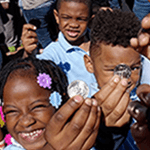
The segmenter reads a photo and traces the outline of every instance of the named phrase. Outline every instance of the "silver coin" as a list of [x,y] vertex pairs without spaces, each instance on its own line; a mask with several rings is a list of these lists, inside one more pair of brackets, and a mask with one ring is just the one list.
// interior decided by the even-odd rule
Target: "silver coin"
[[67,88],[67,91],[70,98],[76,95],[81,95],[84,99],[87,98],[87,97],[89,93],[89,88],[87,84],[83,81],[79,80],[74,80],[76,81],[71,82]]
[[114,70],[114,74],[116,74],[120,76],[122,78],[129,78],[131,75],[131,69],[128,65],[124,64],[120,64],[116,66]]

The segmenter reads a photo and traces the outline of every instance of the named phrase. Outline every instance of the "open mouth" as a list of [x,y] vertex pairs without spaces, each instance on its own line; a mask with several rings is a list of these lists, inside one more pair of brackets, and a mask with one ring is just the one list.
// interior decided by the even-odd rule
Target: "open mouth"
[[67,34],[71,37],[75,37],[80,33],[77,31],[67,30]]
[[18,134],[25,140],[29,142],[32,142],[41,136],[44,131],[44,129],[37,129],[39,130],[35,130],[31,132],[22,132]]

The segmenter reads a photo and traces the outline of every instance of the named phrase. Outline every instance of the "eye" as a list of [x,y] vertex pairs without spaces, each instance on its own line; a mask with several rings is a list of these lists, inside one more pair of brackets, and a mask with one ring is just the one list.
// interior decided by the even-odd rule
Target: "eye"
[[77,17],[77,20],[82,21],[87,21],[89,19],[87,18],[83,18],[79,17],[78,19]]
[[72,17],[66,16],[62,16],[61,18],[65,20],[67,20],[71,18]]
[[50,104],[40,104],[35,106],[30,110],[35,110],[33,111],[40,110],[44,110],[42,109],[46,108],[50,106]]
[[6,115],[12,115],[17,113],[19,111],[15,110],[9,110],[4,113]]
[[141,66],[134,66],[136,67],[131,67],[131,70],[134,71],[141,69]]
[[114,69],[109,69],[109,71],[113,71],[114,73]]

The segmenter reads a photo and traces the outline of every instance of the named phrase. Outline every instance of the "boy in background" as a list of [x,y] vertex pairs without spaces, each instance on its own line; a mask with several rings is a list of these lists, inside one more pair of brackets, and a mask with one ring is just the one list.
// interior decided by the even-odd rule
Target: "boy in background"
[[[90,73],[94,73],[97,81],[97,84],[96,88],[102,89],[94,95],[97,100],[102,108],[105,119],[109,113],[113,116],[119,116],[117,122],[121,117],[122,119],[127,112],[128,111],[122,108],[127,107],[129,102],[128,98],[123,99],[123,97],[128,97],[130,92],[130,99],[133,100],[138,99],[138,98],[135,92],[138,85],[144,83],[150,83],[150,79],[148,76],[148,71],[150,68],[150,63],[148,59],[138,53],[135,49],[130,46],[130,39],[133,37],[137,37],[140,27],[140,23],[133,13],[123,12],[116,10],[112,11],[106,10],[108,11],[99,11],[95,17],[93,21],[93,25],[91,31],[91,37],[90,56],[85,55],[84,59],[85,61],[85,65],[87,69]],[[128,79],[126,79],[127,84],[126,89],[122,95],[122,89],[120,89],[120,94],[118,94],[118,97],[122,97],[119,101],[114,100],[109,102],[108,100],[104,101],[98,97],[99,93],[102,91],[106,84],[114,75],[114,74],[118,74],[118,68],[123,67],[128,71],[122,76]],[[120,147],[120,149],[138,150],[129,130],[127,138],[124,143]],[[116,102],[116,109],[115,111],[111,109]],[[106,119],[105,121],[104,126],[107,126]],[[124,100],[124,105],[121,104],[122,100]],[[100,130],[99,137],[101,133],[101,127]],[[119,131],[119,127],[115,132]],[[98,141],[102,140],[98,137]],[[114,121],[116,120],[111,120]]]

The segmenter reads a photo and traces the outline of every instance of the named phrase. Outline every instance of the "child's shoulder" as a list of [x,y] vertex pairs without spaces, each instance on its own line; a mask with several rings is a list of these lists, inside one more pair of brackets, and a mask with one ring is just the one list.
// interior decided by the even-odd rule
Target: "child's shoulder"
[[141,80],[141,84],[145,83],[146,85],[146,83],[149,84],[150,84],[150,60],[146,57],[142,55],[141,54],[142,62],[142,67]]
[[26,150],[24,148],[18,147],[12,144],[7,146],[3,149],[6,150]]

